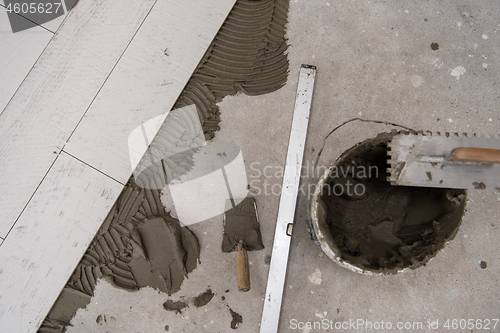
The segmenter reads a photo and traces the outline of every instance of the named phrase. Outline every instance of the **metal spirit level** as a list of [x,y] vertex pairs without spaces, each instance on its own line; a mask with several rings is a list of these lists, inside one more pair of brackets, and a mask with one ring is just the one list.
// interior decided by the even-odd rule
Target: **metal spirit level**
[[280,200],[271,260],[260,329],[260,333],[277,333],[288,259],[292,229],[293,225],[302,163],[314,84],[316,71],[316,66],[302,65],[299,74],[299,79],[290,137]]

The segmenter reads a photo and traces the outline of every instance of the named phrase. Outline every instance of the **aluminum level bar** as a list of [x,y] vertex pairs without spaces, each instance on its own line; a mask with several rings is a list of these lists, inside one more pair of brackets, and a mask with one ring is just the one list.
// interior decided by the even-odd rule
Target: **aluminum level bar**
[[291,232],[294,220],[295,211],[305,144],[312,97],[316,70],[316,66],[302,65],[299,74],[299,79],[290,137],[278,213],[268,280],[260,329],[260,333],[275,333],[278,329],[279,320],[289,252],[291,237]]

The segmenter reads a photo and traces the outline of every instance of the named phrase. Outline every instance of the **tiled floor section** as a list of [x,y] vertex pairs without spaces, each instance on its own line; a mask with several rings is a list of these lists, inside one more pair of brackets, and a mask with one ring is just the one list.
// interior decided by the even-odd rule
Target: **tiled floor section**
[[[219,0],[203,5],[195,1],[177,6],[175,1],[163,0],[134,2],[113,0],[101,3],[81,0],[65,19],[43,53],[23,61],[26,72],[20,75],[22,83],[12,98],[0,117],[0,167],[4,173],[0,185],[2,205],[0,209],[0,236],[5,239],[0,247],[1,266],[0,271],[0,332],[34,332],[47,313],[122,188],[132,171],[128,165],[127,135],[135,128],[151,118],[169,111],[233,5],[235,0]],[[139,96],[148,108],[143,113],[134,102]],[[49,39],[52,33],[37,27]],[[25,48],[31,50],[29,38]]]

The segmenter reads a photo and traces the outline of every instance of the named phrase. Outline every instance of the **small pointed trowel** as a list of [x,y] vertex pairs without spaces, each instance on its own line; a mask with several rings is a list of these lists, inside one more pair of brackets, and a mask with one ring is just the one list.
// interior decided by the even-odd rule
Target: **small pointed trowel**
[[250,291],[250,281],[249,264],[247,251],[251,251],[263,249],[264,247],[260,230],[260,226],[257,214],[257,209],[254,197],[247,197],[237,204],[233,199],[227,201],[227,205],[231,208],[224,213],[224,226],[222,246],[222,252],[229,252],[237,251],[237,271],[238,291]]

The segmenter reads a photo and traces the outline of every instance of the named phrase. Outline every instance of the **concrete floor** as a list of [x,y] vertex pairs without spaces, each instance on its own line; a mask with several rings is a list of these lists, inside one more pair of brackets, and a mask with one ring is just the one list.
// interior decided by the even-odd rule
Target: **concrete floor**
[[[307,63],[318,67],[304,161],[305,165],[312,165],[325,137],[331,129],[354,117],[392,122],[420,130],[476,133],[497,135],[500,122],[498,107],[500,96],[496,80],[499,76],[500,3],[489,1],[401,1],[397,3],[381,1],[354,2],[332,1],[311,2],[291,0],[288,28],[290,71],[288,84],[275,93],[257,97],[241,95],[226,98],[220,105],[222,116],[221,129],[214,140],[236,143],[241,147],[247,168],[247,176],[256,197],[265,250],[250,253],[252,290],[246,294],[236,291],[235,254],[221,254],[222,215],[194,225],[190,228],[198,235],[201,247],[201,263],[178,292],[170,297],[150,289],[128,292],[115,288],[105,281],[99,282],[91,305],[77,313],[68,332],[163,332],[195,332],[232,332],[230,309],[242,315],[243,321],[237,328],[237,332],[258,332],[260,321],[279,200],[278,189],[282,179],[274,176],[268,178],[259,173],[268,165],[274,172],[284,167],[300,63]],[[389,321],[394,330],[399,322],[414,327],[395,331],[428,332],[430,323],[440,331],[466,331],[445,328],[446,321],[498,319],[500,311],[498,219],[500,215],[500,193],[469,190],[469,202],[462,226],[455,239],[424,267],[394,276],[363,276],[335,265],[309,238],[305,221],[308,217],[308,194],[301,194],[298,202],[279,331],[284,332],[385,332]],[[348,147],[393,127],[370,123],[351,122],[333,133],[328,140],[319,165],[328,166]],[[168,312],[161,305],[168,299],[189,301],[191,305],[180,313]],[[209,288],[217,295],[205,306],[197,309],[191,299]],[[370,321],[374,330],[344,324],[345,330],[335,328],[335,323]],[[310,329],[305,325],[323,320],[333,321],[333,328]],[[302,184],[315,184],[318,177],[310,174],[301,180]],[[500,323],[490,322],[490,331],[500,331]],[[487,263],[487,269],[480,268],[480,260]],[[440,44],[437,50],[431,49],[431,43]],[[477,332],[479,327],[466,330]]]

